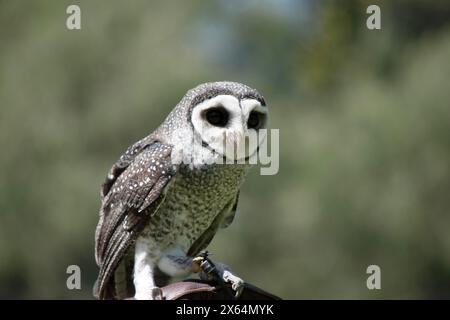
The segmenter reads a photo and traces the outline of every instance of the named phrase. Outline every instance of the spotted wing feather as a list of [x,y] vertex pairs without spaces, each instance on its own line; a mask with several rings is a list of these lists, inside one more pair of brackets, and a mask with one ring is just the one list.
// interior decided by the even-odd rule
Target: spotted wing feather
[[170,161],[171,147],[159,142],[153,142],[140,150],[129,163],[123,170],[114,168],[122,168],[122,163],[116,164],[111,170],[112,174],[122,171],[117,177],[108,177],[110,186],[102,189],[103,196],[99,222],[96,232],[96,258],[100,271],[95,290],[97,296],[102,299],[111,298],[114,285],[114,271],[140,232],[145,227],[164,199],[164,191],[176,170]]

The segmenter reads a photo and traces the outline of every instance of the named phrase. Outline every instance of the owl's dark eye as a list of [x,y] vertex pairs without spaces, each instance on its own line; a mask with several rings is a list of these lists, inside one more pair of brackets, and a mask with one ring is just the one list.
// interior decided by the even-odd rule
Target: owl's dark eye
[[223,107],[216,107],[210,109],[206,111],[205,116],[206,119],[211,125],[219,127],[224,127],[228,124],[229,118],[229,114],[227,110]]
[[264,115],[258,112],[254,111],[252,112],[251,112],[248,119],[247,126],[250,129],[259,129],[263,122],[263,119]]

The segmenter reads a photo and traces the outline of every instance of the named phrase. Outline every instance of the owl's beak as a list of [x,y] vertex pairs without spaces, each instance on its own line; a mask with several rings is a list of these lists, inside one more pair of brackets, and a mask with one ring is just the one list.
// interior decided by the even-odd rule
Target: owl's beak
[[246,128],[240,127],[238,128],[234,128],[230,130],[227,130],[226,134],[225,143],[225,151],[227,158],[230,158],[236,160],[240,159],[243,155],[245,158],[245,141],[246,137],[245,132]]

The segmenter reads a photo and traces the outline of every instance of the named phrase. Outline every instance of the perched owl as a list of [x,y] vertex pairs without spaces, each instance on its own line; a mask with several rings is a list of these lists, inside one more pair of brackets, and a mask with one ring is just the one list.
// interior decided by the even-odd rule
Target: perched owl
[[[258,139],[256,144],[248,143],[250,133],[265,133],[267,125],[268,111],[263,97],[255,90],[242,84],[233,82],[217,82],[202,84],[188,91],[163,122],[154,132],[132,145],[111,168],[101,190],[102,205],[95,236],[96,245],[95,249],[96,261],[100,269],[94,292],[99,299],[118,299],[133,296],[137,299],[161,299],[161,287],[174,277],[185,277],[192,272],[196,256],[209,244],[219,228],[227,227],[233,220],[236,210],[241,184],[251,165],[249,159],[257,156],[259,145],[263,139]],[[232,283],[234,289],[239,291],[243,284],[242,280],[234,275],[224,265],[219,264],[224,280]],[[238,151],[246,150],[243,157]]]

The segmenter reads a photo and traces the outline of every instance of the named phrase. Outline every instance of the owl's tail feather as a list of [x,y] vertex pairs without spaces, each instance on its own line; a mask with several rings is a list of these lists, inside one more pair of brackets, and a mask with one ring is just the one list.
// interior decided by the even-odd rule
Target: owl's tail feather
[[111,282],[104,287],[102,291],[100,291],[100,283],[99,279],[97,279],[94,284],[92,293],[95,298],[105,300],[112,300],[117,299],[115,293],[114,288],[115,287],[111,286]]

